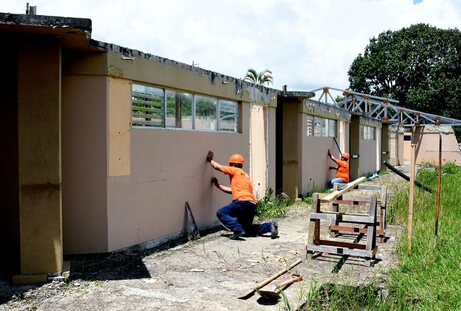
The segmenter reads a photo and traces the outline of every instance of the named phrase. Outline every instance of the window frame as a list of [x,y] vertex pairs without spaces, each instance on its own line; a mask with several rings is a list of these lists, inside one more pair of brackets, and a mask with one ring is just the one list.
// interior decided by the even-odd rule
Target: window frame
[[[230,99],[221,98],[213,96],[184,91],[171,88],[158,87],[158,86],[141,83],[132,83],[131,90],[131,127],[135,128],[158,129],[180,130],[211,131],[227,133],[241,133],[241,124],[242,102]],[[135,110],[133,109],[134,101],[134,90],[136,87],[151,88],[163,92],[160,96],[160,107],[162,116],[159,121],[160,125],[158,126],[146,124],[141,124],[136,125],[136,121],[142,123],[144,120],[134,120],[133,114]],[[175,99],[175,120],[174,125],[167,125],[168,103],[168,97],[172,92],[174,96],[186,94],[192,96],[191,109],[191,127],[183,128],[183,122],[182,108],[178,113],[178,104]],[[197,106],[197,97],[211,98],[215,105],[214,118],[214,128],[197,128],[197,114],[196,110]],[[222,122],[221,119],[221,102],[233,103],[235,106],[235,115],[233,123],[233,129],[221,129]],[[140,98],[142,94],[147,95],[149,93],[136,92]]]

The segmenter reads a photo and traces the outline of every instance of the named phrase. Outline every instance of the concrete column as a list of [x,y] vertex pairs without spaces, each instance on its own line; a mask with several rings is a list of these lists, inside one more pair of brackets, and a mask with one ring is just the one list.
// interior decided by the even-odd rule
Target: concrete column
[[0,65],[2,69],[2,73],[0,76],[0,95],[1,93],[0,107],[3,115],[2,122],[0,122],[0,143],[1,149],[0,156],[2,167],[0,170],[0,178],[1,182],[0,191],[0,196],[2,200],[0,206],[0,239],[2,247],[2,265],[0,265],[0,275],[5,275],[9,276],[19,273],[20,268],[19,249],[19,213],[18,180],[19,176],[18,167],[18,95],[17,83],[18,79],[16,42],[11,42],[8,38],[0,36],[0,40],[4,46],[8,46],[9,55],[0,60]]
[[382,164],[385,161],[389,161],[390,157],[389,135],[389,125],[384,123],[382,124],[381,133],[381,161],[380,170],[386,170],[387,168],[386,166]]
[[356,179],[359,177],[360,167],[360,138],[361,140],[360,133],[360,116],[353,115],[351,116],[350,133],[350,153],[351,157],[349,165],[350,165],[350,174],[352,175],[352,179]]
[[298,195],[298,169],[299,171],[298,162],[298,102],[293,100],[289,101],[283,102],[282,106],[283,112],[283,190],[290,198],[295,199]]
[[18,52],[18,116],[19,185],[20,250],[21,266],[21,275],[13,277],[15,283],[33,283],[45,279],[48,273],[61,272],[63,263],[62,232],[61,179],[61,49],[58,41],[41,38],[40,41],[31,39],[20,41]]

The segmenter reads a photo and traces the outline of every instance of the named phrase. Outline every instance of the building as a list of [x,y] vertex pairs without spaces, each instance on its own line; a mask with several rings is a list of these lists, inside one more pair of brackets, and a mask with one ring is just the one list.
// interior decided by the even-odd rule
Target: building
[[[379,128],[380,123],[350,115],[347,110],[308,103],[312,92],[293,92],[273,89],[179,62],[91,39],[92,24],[89,19],[0,13],[0,38],[8,51],[8,57],[1,58],[3,71],[0,83],[3,110],[6,116],[0,136],[3,163],[7,163],[1,171],[3,205],[0,214],[0,224],[7,261],[0,269],[3,274],[13,274],[16,283],[38,282],[63,271],[63,254],[105,253],[135,247],[153,247],[183,235],[186,221],[185,202],[190,204],[196,221],[202,229],[216,226],[216,210],[231,198],[211,187],[210,178],[216,174],[205,161],[208,150],[214,150],[217,162],[226,163],[229,155],[238,152],[247,159],[244,168],[251,174],[256,194],[260,199],[269,188],[288,193],[292,198],[325,184],[329,178],[327,150],[336,148],[334,137],[342,150],[360,154],[366,149],[371,155],[357,157],[355,176],[374,170],[379,162],[380,144],[359,140],[362,135],[364,140],[378,135],[365,127]],[[224,176],[217,174],[218,179],[223,180]]]

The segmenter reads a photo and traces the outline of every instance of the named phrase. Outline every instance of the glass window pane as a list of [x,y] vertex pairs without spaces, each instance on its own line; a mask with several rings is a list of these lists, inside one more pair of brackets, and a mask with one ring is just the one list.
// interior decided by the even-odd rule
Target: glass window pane
[[328,120],[322,118],[321,121],[321,135],[322,137],[326,137],[327,135],[327,124]]
[[330,120],[332,119],[328,120],[328,136],[331,137],[336,137],[336,133],[337,127],[336,128],[337,121],[335,120]]
[[195,98],[195,128],[198,129],[212,130],[216,130],[217,126],[216,113],[216,105],[217,99],[209,97],[196,95]]
[[193,96],[192,94],[184,93],[180,93],[180,105],[181,125],[180,127],[186,129],[191,129],[193,128],[192,115],[192,108]]
[[178,101],[178,94],[174,91],[170,90],[166,90],[166,127],[177,127],[176,121],[178,116],[176,114],[180,111],[177,109]]
[[306,118],[306,135],[309,136],[313,136],[313,123],[314,119],[313,116],[309,115],[307,115]]
[[219,130],[226,131],[230,131],[237,132],[238,108],[237,102],[227,101],[223,100],[219,100],[220,104],[220,115]]
[[192,129],[192,95],[171,90],[166,90],[167,103],[166,106],[166,127],[179,128]]
[[316,117],[314,117],[314,136],[321,136],[321,128],[322,118]]
[[132,126],[164,127],[164,113],[163,108],[164,94],[164,90],[160,88],[156,88],[143,85],[133,84],[132,87]]

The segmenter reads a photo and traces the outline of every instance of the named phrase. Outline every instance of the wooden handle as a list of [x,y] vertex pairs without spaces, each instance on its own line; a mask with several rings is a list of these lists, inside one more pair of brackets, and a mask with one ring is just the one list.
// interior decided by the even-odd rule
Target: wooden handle
[[301,263],[302,263],[302,259],[299,259],[288,267],[280,271],[268,278],[262,281],[255,286],[253,290],[256,290],[263,287],[279,277],[285,273]]
[[282,289],[288,285],[292,284],[292,283],[301,281],[302,279],[302,275],[299,276],[295,277],[292,277],[291,275],[290,279],[287,280],[280,283],[275,287],[278,289]]

